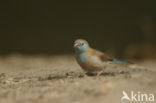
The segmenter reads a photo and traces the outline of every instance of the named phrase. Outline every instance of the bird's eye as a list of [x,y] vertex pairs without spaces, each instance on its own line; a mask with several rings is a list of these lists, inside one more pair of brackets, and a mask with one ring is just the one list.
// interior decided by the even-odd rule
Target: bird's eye
[[84,44],[85,43],[80,44],[83,46]]

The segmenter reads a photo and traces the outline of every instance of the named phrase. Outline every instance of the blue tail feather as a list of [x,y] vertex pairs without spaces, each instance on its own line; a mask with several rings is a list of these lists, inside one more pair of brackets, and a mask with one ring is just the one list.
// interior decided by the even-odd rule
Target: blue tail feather
[[123,61],[115,59],[111,60],[111,62],[118,63],[123,63],[134,64],[132,63],[127,61]]

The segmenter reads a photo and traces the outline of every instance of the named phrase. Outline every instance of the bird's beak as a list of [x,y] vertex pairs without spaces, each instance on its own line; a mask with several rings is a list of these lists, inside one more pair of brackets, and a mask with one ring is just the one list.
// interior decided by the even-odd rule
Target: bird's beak
[[74,45],[75,48],[78,48],[79,46],[78,42],[77,44],[76,42]]

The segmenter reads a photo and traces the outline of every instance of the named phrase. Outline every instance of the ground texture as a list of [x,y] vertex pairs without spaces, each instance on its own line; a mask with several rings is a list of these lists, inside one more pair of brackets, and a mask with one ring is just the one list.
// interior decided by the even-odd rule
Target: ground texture
[[126,100],[121,101],[121,97],[123,96],[122,92],[124,91],[130,96],[131,91],[149,94],[151,93],[155,95],[156,93],[156,60],[137,61],[136,64],[130,65],[112,65],[106,68],[105,72],[98,77],[94,76],[86,76],[82,70],[76,62],[73,55],[69,55],[43,56],[31,56],[13,55],[8,56],[0,58],[0,103],[128,103],[128,101]]

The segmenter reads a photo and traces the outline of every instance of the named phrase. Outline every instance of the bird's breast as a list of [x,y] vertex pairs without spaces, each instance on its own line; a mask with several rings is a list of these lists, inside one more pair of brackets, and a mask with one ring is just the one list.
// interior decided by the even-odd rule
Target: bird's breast
[[88,56],[87,56],[83,53],[81,54],[76,55],[76,58],[79,64],[86,64],[86,63],[88,60]]

